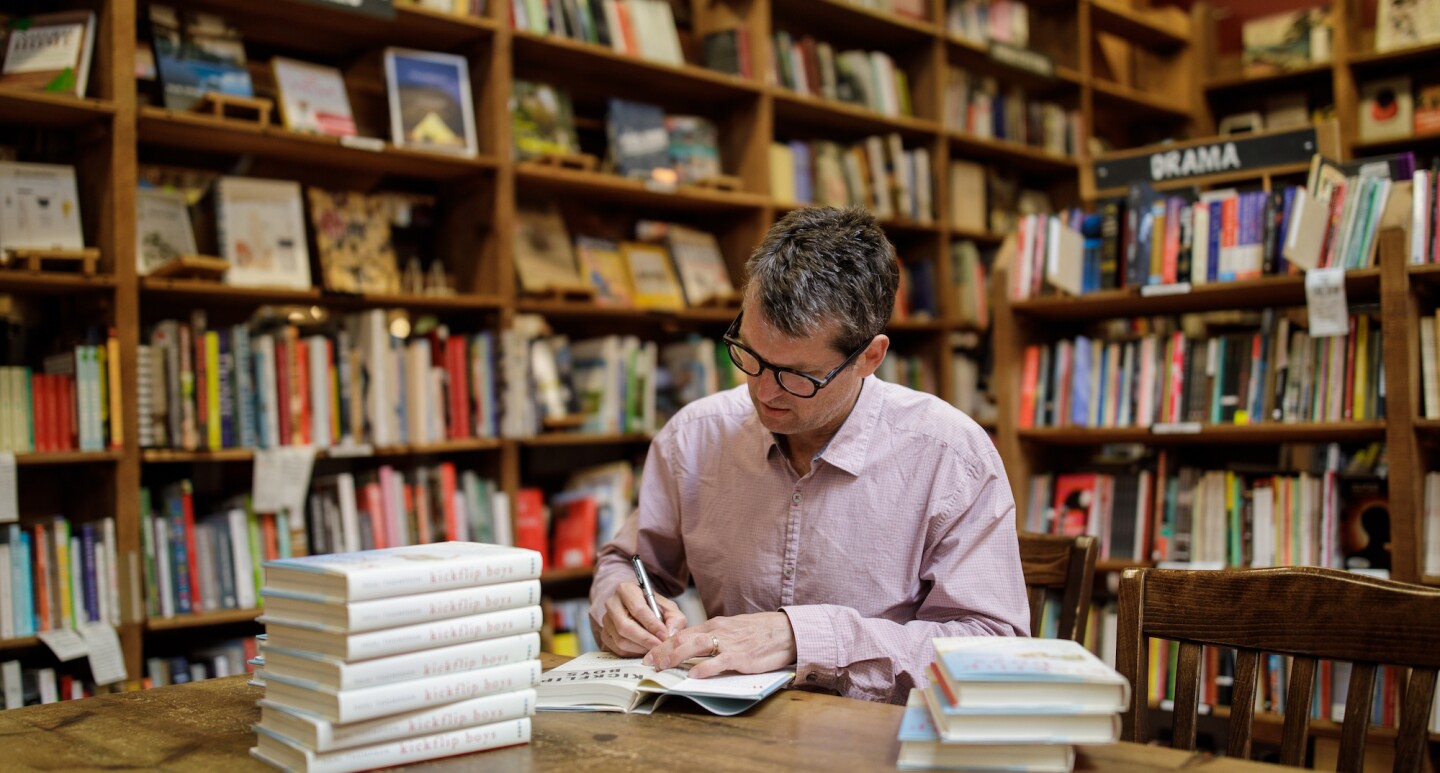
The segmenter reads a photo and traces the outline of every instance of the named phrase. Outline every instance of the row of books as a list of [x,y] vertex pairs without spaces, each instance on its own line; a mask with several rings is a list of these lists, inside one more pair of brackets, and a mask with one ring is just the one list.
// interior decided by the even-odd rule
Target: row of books
[[[983,329],[989,325],[989,257],[982,254],[976,243],[966,238],[951,243],[949,256],[953,317],[961,324]],[[935,320],[942,317],[938,295],[935,263],[927,258],[914,261],[901,260],[899,285],[891,322]]]
[[813,203],[830,206],[864,206],[882,218],[896,217],[927,223],[935,220],[933,177],[929,151],[923,147],[906,148],[900,135],[893,133],[883,137],[871,136],[846,148],[832,141],[817,140],[812,142],[797,140],[786,143],[772,143],[770,153],[771,190],[775,199],[782,202]]
[[656,413],[656,377],[659,347],[655,341],[641,341],[638,337],[613,335],[573,342],[566,336],[548,334],[541,318],[519,319],[514,327],[501,333],[504,415],[501,429],[504,437],[528,437],[543,430],[548,420],[550,427],[572,426],[580,431],[598,433],[650,433],[658,428]]
[[1007,141],[1041,149],[1051,154],[1072,157],[1078,155],[1084,144],[1085,133],[1079,111],[1048,100],[1033,99],[1021,88],[1013,85],[1002,88],[994,77],[977,74],[952,65],[948,70],[942,105],[942,122],[948,127],[979,138]]
[[19,366],[0,366],[0,450],[16,453],[73,451],[96,452],[119,447],[123,440],[120,408],[118,340],[112,336],[106,345],[76,345],[72,351],[45,357],[42,372]]
[[876,376],[882,380],[907,386],[913,389],[936,395],[938,388],[938,376],[934,362],[929,356],[915,355],[904,355],[897,352],[890,352],[876,371]]
[[1413,199],[1410,226],[1410,242],[1409,263],[1413,265],[1440,262],[1440,216],[1440,164],[1435,164],[1429,169],[1416,169],[1412,182]]
[[142,685],[144,689],[198,681],[250,672],[252,668],[247,662],[259,655],[258,640],[254,637],[243,637],[192,649],[187,654],[147,657]]
[[23,524],[11,523],[0,534],[0,619],[0,639],[32,636],[40,632],[74,628],[89,623],[120,624],[118,547],[114,517],[76,524],[62,514]]
[[735,294],[728,267],[713,233],[675,223],[646,220],[636,222],[634,239],[615,240],[577,233],[572,243],[564,217],[553,201],[545,204],[526,202],[517,209],[514,241],[516,270],[521,289],[528,293],[581,292],[599,306],[676,311],[691,306],[730,302]]
[[1028,47],[1030,26],[1027,3],[1016,0],[951,0],[946,7],[946,27],[949,32],[965,40],[983,44],[994,41],[1022,48]]
[[512,544],[509,499],[494,481],[469,470],[458,471],[453,461],[432,465],[418,465],[406,470],[383,464],[372,471],[316,477],[310,489],[306,515],[307,552],[314,554],[355,551],[449,540]]
[[539,601],[540,554],[526,550],[473,543],[450,542],[276,561],[265,567],[266,629],[254,679],[265,687],[253,756],[285,770],[338,771],[365,770],[528,742],[540,673],[538,632],[543,616]]
[[514,28],[544,35],[551,35],[609,47],[620,53],[675,66],[683,66],[685,61],[671,5],[661,0],[516,0],[511,0],[511,21]]
[[797,37],[784,29],[774,32],[771,54],[772,73],[778,85],[801,94],[855,105],[891,117],[909,116],[913,113],[908,75],[885,51],[853,49],[837,52],[829,42],[817,41],[808,34]]
[[1227,333],[1180,329],[1166,323],[1138,337],[1078,337],[1049,344],[1031,344],[1024,349],[1019,427],[1150,427],[1180,423],[1211,424],[1293,423],[1384,419],[1382,337],[1379,322],[1367,313],[1351,314],[1349,335],[1317,337],[1291,324],[1288,316],[1265,311],[1258,327],[1248,323],[1249,332]]
[[203,309],[193,312],[190,322],[164,320],[151,329],[148,346],[140,346],[138,389],[141,446],[188,449],[263,448],[291,445],[337,446],[418,444],[497,435],[493,337],[489,330],[472,335],[452,334],[443,324],[421,334],[396,327],[383,309],[351,315],[303,335],[293,324],[251,328],[247,323],[209,330]]
[[989,387],[991,364],[974,353],[967,351],[954,351],[952,355],[952,374],[954,390],[950,399],[955,407],[978,422],[993,424],[998,418],[998,408]]
[[515,545],[533,550],[546,557],[546,569],[593,568],[599,548],[614,537],[635,504],[637,471],[628,462],[618,461],[575,470],[570,474],[564,488],[546,499],[545,491],[536,487],[521,488],[516,494]]
[[37,667],[25,667],[19,659],[0,662],[0,689],[4,695],[3,709],[12,709],[57,702],[63,700],[76,700],[95,695],[95,686],[82,675],[51,666]]
[[169,618],[179,615],[224,609],[254,609],[257,605],[260,568],[264,560],[306,554],[303,519],[284,513],[255,513],[245,495],[230,498],[210,513],[197,515],[193,486],[187,478],[161,487],[154,497],[147,486],[140,489],[141,534],[144,564],[146,612],[149,617]]

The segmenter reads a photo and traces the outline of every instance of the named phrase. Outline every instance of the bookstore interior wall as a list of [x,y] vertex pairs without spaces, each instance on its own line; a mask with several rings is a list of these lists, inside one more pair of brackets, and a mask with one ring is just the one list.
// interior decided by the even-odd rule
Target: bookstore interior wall
[[[1022,528],[1101,535],[1106,572],[1163,559],[1230,565],[1345,562],[1340,513],[1364,495],[1388,501],[1391,553],[1370,557],[1399,580],[1440,582],[1422,517],[1436,477],[1433,353],[1434,276],[1433,214],[1435,39],[1399,39],[1354,4],[1249,30],[1243,44],[1201,3],[1187,10],[1118,2],[736,0],[732,2],[399,0],[380,17],[324,1],[73,2],[27,7],[61,44],[10,33],[0,74],[0,187],[20,201],[0,208],[5,360],[0,366],[0,444],[18,464],[18,521],[0,526],[10,591],[0,606],[0,658],[78,695],[87,672],[51,659],[36,634],[92,621],[115,626],[130,680],[160,682],[242,667],[263,557],[454,538],[515,542],[545,551],[551,647],[587,649],[583,598],[596,545],[626,513],[649,437],[683,403],[739,381],[718,339],[735,315],[745,259],[773,221],[806,202],[871,207],[896,245],[904,276],[883,376],[950,399],[994,435],[1012,479]],[[1092,161],[1147,156],[1162,139],[1206,148],[1222,125],[1262,138],[1305,126],[1333,164],[1246,158],[1244,165],[1135,188],[1097,180]],[[1310,338],[1302,268],[1341,267],[1354,334]],[[1269,354],[1323,361],[1337,376],[1287,400]],[[251,488],[258,471],[309,466],[309,486]],[[1288,233],[1312,214],[1329,240],[1294,259]],[[1364,203],[1356,226],[1328,222],[1338,188]],[[1283,507],[1300,519],[1276,532],[1238,519]],[[1414,150],[1382,176],[1343,162]]]

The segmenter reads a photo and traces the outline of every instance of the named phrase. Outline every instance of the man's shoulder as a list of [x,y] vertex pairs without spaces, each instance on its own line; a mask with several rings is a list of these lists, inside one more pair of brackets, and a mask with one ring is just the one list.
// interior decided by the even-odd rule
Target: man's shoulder
[[877,380],[873,382],[878,386],[882,400],[879,417],[881,422],[893,431],[931,440],[938,446],[960,451],[970,449],[978,440],[990,444],[986,433],[972,418],[949,403],[932,394],[915,390],[905,386]]
[[753,415],[753,408],[745,386],[740,386],[715,393],[691,402],[682,407],[665,425],[663,429],[675,433],[684,432],[704,425],[717,425],[738,427]]

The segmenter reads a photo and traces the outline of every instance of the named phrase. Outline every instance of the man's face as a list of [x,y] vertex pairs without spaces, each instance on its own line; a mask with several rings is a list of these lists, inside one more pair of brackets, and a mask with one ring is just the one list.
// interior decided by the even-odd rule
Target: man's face
[[[809,398],[798,397],[779,387],[773,371],[767,368],[757,376],[747,376],[747,388],[762,425],[772,432],[785,435],[829,434],[842,424],[852,405],[861,380],[862,356],[835,376],[825,387]],[[827,325],[815,336],[797,339],[784,336],[765,323],[763,315],[758,312],[744,315],[737,337],[764,360],[776,366],[789,368],[821,379],[846,359],[844,355],[834,350],[828,343],[836,331],[836,325]]]

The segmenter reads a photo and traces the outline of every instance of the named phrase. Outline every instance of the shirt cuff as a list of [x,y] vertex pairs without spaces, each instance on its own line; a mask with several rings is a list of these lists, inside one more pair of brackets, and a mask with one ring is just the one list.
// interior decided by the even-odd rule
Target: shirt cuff
[[838,691],[841,678],[839,639],[824,605],[783,606],[780,611],[784,612],[789,618],[796,645],[797,657],[796,685]]

